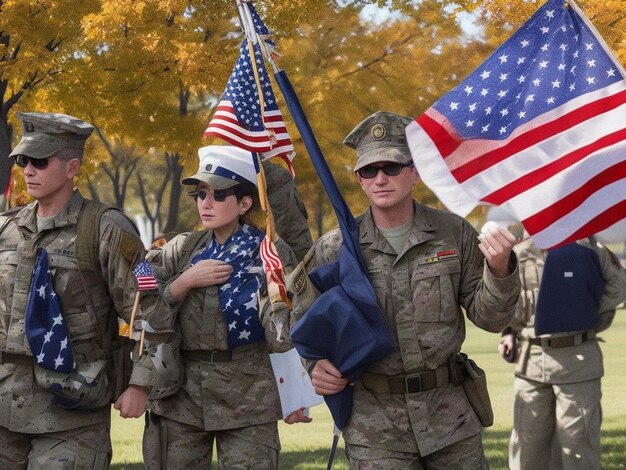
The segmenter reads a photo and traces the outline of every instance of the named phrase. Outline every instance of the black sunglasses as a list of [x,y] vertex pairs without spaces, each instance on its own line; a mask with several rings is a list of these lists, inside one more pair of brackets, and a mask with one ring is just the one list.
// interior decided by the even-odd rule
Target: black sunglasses
[[28,165],[29,161],[30,161],[33,167],[39,170],[47,169],[50,157],[39,159],[32,158],[25,155],[15,155],[14,160],[17,166],[24,168]]
[[233,187],[222,190],[214,190],[211,192],[204,190],[198,190],[189,192],[188,195],[195,198],[199,198],[202,200],[206,199],[207,195],[211,194],[214,201],[217,202],[221,202],[225,201],[228,196],[236,194]]
[[403,168],[408,167],[413,165],[413,162],[409,162],[404,164],[396,163],[389,163],[379,167],[372,165],[368,165],[361,168],[356,171],[359,175],[361,177],[365,179],[371,179],[376,177],[379,170],[382,170],[385,175],[390,176],[396,176],[400,174]]

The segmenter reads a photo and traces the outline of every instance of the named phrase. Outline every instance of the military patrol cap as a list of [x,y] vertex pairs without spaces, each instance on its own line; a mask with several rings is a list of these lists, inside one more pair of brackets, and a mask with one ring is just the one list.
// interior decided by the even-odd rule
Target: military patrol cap
[[354,171],[372,163],[386,161],[400,163],[407,163],[411,161],[411,155],[407,143],[405,132],[406,126],[412,122],[412,118],[385,111],[378,111],[368,117],[356,126],[344,140],[344,144],[356,150],[357,160]]
[[187,185],[195,185],[202,181],[214,189],[223,190],[241,183],[250,183],[256,186],[257,177],[252,154],[248,151],[232,146],[224,146],[210,145],[212,146],[203,147],[198,150],[199,160],[199,167],[197,173],[189,177],[184,178],[181,183]]
[[23,133],[20,141],[9,156],[24,155],[36,159],[42,159],[47,158],[63,148],[84,149],[85,142],[94,129],[92,125],[82,120],[68,115],[56,113],[26,113],[16,112],[17,116],[20,120]]

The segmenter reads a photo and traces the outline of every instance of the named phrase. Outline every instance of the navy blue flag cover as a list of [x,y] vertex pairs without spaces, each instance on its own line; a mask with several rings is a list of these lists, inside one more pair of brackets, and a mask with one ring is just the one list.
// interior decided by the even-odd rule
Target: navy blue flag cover
[[74,370],[75,365],[67,327],[59,302],[53,287],[52,278],[49,270],[47,253],[45,249],[39,248],[37,252],[37,257],[27,304],[25,319],[25,331],[33,355],[38,365],[46,369],[57,372],[70,373]]
[[537,335],[590,330],[596,328],[600,325],[601,319],[598,310],[605,285],[599,258],[594,249],[574,242],[548,251],[545,262],[538,295],[535,316],[535,330]]
[[[321,294],[291,330],[291,339],[301,356],[311,360],[328,359],[347,379],[355,380],[371,365],[389,355],[396,346],[369,279],[358,241],[358,229],[354,218],[341,194],[319,147],[293,88],[284,71],[278,71],[275,76],[291,115],[298,128],[309,155],[327,193],[336,214],[343,237],[343,241],[337,261],[319,267],[310,273],[309,277]],[[337,428],[343,429],[350,418],[354,388],[349,385],[340,394],[324,396]]]

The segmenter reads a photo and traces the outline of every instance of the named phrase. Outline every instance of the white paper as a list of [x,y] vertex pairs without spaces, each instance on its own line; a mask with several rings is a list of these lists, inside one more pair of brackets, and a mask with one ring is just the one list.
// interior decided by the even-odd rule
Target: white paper
[[280,398],[283,416],[284,418],[293,412],[303,407],[307,408],[321,404],[323,401],[323,397],[315,393],[309,376],[302,364],[301,359],[294,347],[286,352],[282,353],[274,353],[270,354],[270,358]]

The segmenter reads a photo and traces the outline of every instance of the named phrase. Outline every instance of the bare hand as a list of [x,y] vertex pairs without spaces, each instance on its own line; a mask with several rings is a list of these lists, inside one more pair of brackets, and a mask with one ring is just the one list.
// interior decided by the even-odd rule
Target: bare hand
[[306,409],[303,407],[293,412],[283,419],[286,424],[305,423],[310,423],[312,420],[312,418],[306,415]]
[[225,283],[230,276],[233,270],[232,266],[222,261],[211,259],[200,261],[186,270],[168,286],[172,296],[178,300],[182,300],[189,292],[192,288],[201,288]]
[[233,271],[232,266],[222,261],[213,259],[208,259],[206,260],[202,260],[190,267],[184,274],[187,278],[188,281],[193,288],[200,288],[209,286],[222,284],[226,282]]
[[317,362],[313,369],[311,377],[315,392],[320,395],[332,395],[338,393],[348,385],[349,381],[348,379],[342,377],[340,372],[331,362],[326,359],[322,359]]
[[510,363],[514,362],[516,353],[515,347],[514,334],[508,334],[501,337],[498,346],[498,351],[501,357],[506,361]]
[[479,248],[485,257],[488,265],[495,277],[499,278],[503,278],[510,275],[509,264],[510,255],[513,248],[518,241],[511,232],[504,228],[497,226],[493,226],[487,231],[479,236]]
[[123,418],[138,418],[144,413],[147,407],[149,389],[146,387],[134,385],[129,385],[129,387],[123,392],[115,403],[114,408],[120,411],[120,416]]

